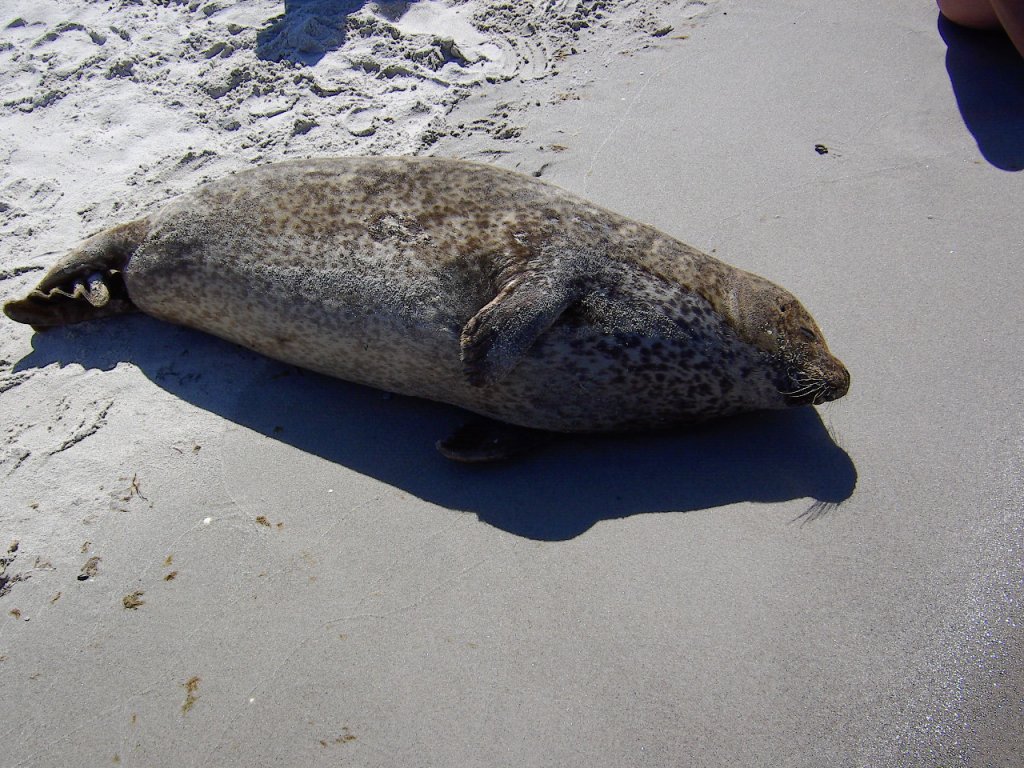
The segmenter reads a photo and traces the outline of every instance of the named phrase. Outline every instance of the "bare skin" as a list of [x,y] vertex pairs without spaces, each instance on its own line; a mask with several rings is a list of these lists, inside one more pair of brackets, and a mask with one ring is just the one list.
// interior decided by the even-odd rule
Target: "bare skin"
[[1024,57],[1024,0],[938,0],[939,11],[949,20],[959,25],[971,28],[990,31],[1004,30],[1020,54]]

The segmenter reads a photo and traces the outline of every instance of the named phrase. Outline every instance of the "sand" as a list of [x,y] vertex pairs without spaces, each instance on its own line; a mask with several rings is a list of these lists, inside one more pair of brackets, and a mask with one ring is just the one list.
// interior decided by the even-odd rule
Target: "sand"
[[290,156],[369,153],[440,154],[493,162],[540,176],[775,280],[803,299],[854,376],[850,396],[826,407],[738,420],[689,434],[569,441],[509,467],[467,468],[446,464],[432,443],[462,421],[457,410],[330,381],[140,315],[39,335],[16,323],[0,322],[0,683],[6,695],[0,765],[843,766],[1017,766],[1024,743],[1021,619],[1024,487],[1021,285],[1021,66],[992,40],[951,31],[928,3],[686,2],[150,3],[12,2],[0,20],[0,301],[21,295],[73,241],[233,169]]

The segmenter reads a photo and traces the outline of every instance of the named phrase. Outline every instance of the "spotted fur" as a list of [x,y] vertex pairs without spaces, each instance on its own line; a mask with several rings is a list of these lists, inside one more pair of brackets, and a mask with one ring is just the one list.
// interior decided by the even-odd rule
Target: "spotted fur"
[[[488,166],[433,158],[347,158],[293,161],[250,169],[202,187],[147,218],[95,236],[63,259],[27,298],[4,307],[10,317],[43,328],[135,307],[158,318],[204,330],[280,360],[377,388],[446,402],[517,425],[564,433],[656,428],[751,410],[821,402],[843,396],[850,385],[847,370],[830,354],[817,326],[795,298],[769,281],[727,265],[652,228],[607,211],[538,180]],[[103,289],[120,305],[103,303]]]

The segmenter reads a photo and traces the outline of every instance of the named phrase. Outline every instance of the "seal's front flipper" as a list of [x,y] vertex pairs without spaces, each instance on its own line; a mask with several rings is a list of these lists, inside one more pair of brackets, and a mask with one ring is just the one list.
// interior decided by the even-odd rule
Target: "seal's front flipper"
[[148,221],[144,219],[109,229],[89,238],[59,261],[24,299],[9,302],[2,307],[6,315],[13,320],[31,325],[37,331],[136,310],[124,286],[123,271],[129,260],[147,234],[149,227]]
[[528,453],[552,442],[557,437],[552,433],[491,421],[484,421],[464,425],[447,438],[436,443],[437,450],[446,458],[463,463],[485,463],[505,460]]
[[499,379],[510,371],[535,342],[558,318],[569,306],[579,300],[583,295],[582,279],[556,277],[545,273],[532,271],[513,275],[495,297],[467,322],[460,335],[461,357],[465,374],[472,386],[482,386]]

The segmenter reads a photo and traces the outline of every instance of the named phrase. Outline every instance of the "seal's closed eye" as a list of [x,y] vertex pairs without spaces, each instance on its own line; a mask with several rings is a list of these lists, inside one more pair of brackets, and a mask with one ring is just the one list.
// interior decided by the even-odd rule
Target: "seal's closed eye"
[[810,342],[814,342],[818,340],[817,334],[809,328],[803,326],[798,330],[804,339]]

